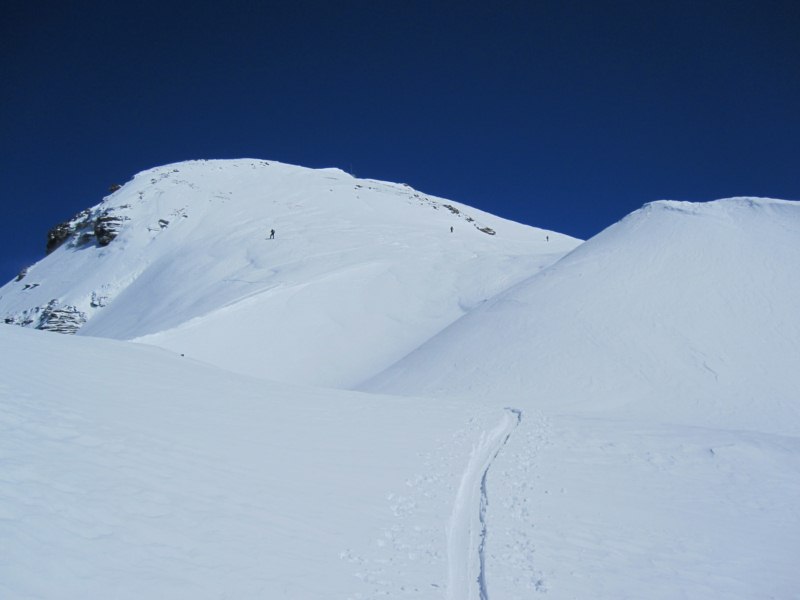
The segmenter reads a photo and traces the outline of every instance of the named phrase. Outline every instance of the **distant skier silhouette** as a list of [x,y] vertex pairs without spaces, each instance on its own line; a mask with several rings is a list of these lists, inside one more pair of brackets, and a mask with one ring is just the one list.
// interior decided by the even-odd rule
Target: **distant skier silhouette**
[[274,239],[275,235],[275,230],[273,229],[271,229],[269,239]]
[[450,228],[450,232],[453,233],[454,231],[454,229],[452,225]]

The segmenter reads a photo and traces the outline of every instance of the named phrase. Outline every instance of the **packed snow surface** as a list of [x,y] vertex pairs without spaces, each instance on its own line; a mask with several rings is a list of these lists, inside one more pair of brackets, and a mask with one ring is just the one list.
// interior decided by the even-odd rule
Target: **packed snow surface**
[[480,423],[502,418],[503,410],[469,409],[452,402],[415,401],[270,383],[221,370],[149,346],[2,327],[0,401],[0,598],[321,598],[374,597],[377,591],[419,588],[421,594],[436,598],[446,589],[447,557],[441,517],[449,514],[462,463]]
[[0,291],[0,308],[14,322],[35,325],[38,305],[74,306],[87,317],[76,337],[10,326],[0,328],[0,598],[221,598],[486,600],[536,598],[793,598],[800,584],[796,564],[800,551],[800,310],[800,205],[787,201],[741,198],[704,203],[652,202],[582,245],[569,237],[517,224],[395,184],[358,180],[340,172],[247,160],[180,163],[142,173],[96,208],[130,216],[110,245],[67,242]]

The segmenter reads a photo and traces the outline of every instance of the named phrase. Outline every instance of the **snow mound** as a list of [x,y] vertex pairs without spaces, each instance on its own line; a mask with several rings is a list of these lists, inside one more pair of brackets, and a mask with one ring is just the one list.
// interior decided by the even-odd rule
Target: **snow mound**
[[586,411],[618,410],[627,415],[654,415],[670,421],[797,434],[800,430],[798,395],[800,388],[800,313],[796,306],[800,291],[800,203],[759,198],[734,198],[705,203],[662,201],[650,203],[588,241],[556,263],[471,312],[366,385],[366,389],[406,394],[500,396],[517,405]]

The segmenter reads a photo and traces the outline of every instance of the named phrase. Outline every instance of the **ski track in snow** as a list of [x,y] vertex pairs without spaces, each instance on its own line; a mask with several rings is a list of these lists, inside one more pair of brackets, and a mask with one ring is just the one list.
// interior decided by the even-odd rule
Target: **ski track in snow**
[[523,414],[519,409],[507,408],[502,420],[493,430],[483,432],[472,452],[458,489],[447,533],[448,575],[447,600],[489,600],[485,569],[485,545],[487,537],[486,513],[488,508],[487,477],[491,465],[521,420]]

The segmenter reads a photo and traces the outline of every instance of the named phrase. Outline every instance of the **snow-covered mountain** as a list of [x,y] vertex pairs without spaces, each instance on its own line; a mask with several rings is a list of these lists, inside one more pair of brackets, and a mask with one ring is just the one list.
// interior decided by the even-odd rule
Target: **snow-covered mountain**
[[239,372],[280,380],[339,386],[352,385],[381,371],[478,304],[557,259],[580,242],[572,238],[508,221],[455,202],[428,196],[405,185],[358,179],[336,169],[315,170],[259,160],[188,161],[142,172],[97,205],[50,231],[51,254],[28,269],[24,277],[0,287],[0,316],[15,323],[94,336],[144,341]]
[[800,584],[795,563],[800,552],[800,310],[800,203],[740,197],[706,203],[652,202],[583,244],[569,237],[514,223],[404,186],[258,160],[182,162],[141,173],[98,205],[50,230],[50,254],[0,290],[0,313],[10,325],[78,333],[74,336],[0,326],[0,598],[408,598],[458,600],[553,598],[793,598]]
[[674,422],[800,434],[800,361],[800,229],[800,203],[779,200],[736,198],[700,204],[668,201],[652,202],[591,239],[552,266],[483,304],[374,380],[364,388],[405,394],[503,396],[513,403],[525,403],[556,410],[617,412],[627,415],[655,415]]

